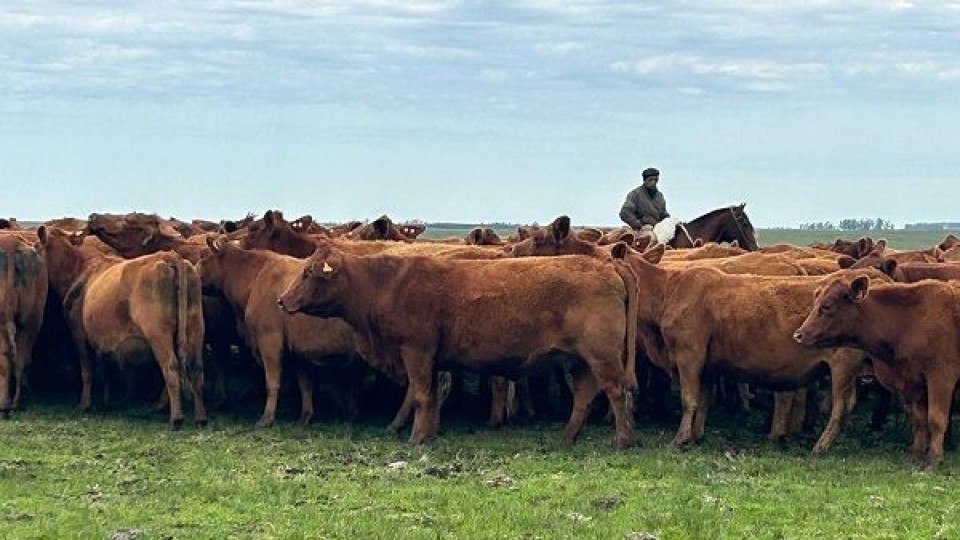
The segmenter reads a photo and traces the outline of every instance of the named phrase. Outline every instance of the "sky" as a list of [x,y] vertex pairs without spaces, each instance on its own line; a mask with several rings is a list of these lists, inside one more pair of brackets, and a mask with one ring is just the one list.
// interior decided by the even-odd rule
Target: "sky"
[[743,203],[755,227],[783,227],[848,218],[883,218],[896,224],[960,220],[955,197],[960,167],[960,1],[802,0],[736,1],[480,0],[261,0],[159,1],[3,0],[0,11],[0,216],[31,220],[135,210],[188,219],[236,219],[273,208],[330,222],[377,218],[474,223],[545,223],[564,213],[577,225],[616,225],[625,194],[639,184],[642,169],[657,166],[670,213],[685,221],[719,207]]

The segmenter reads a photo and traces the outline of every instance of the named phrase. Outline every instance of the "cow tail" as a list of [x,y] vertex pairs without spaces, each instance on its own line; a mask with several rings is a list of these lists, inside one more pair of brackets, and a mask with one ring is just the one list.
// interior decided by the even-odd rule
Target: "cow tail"
[[188,334],[188,324],[189,306],[188,301],[189,275],[188,268],[184,267],[188,264],[185,260],[179,259],[174,265],[176,284],[177,321],[175,350],[177,355],[178,364],[181,376],[190,376],[189,371],[191,367],[189,361],[191,352]]
[[627,293],[627,301],[626,308],[627,312],[626,323],[626,355],[625,364],[627,388],[630,392],[637,391],[638,385],[636,371],[636,351],[638,316],[638,280],[632,269],[625,263],[615,259],[614,266],[624,283]]

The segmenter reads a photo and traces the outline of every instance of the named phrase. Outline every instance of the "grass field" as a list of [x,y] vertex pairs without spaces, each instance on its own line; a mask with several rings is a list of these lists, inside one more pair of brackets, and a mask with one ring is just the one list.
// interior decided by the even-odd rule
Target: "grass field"
[[[875,240],[885,237],[891,247],[899,249],[907,249],[926,248],[937,244],[949,233],[960,235],[958,231],[887,230],[883,231],[813,231],[793,229],[756,229],[757,241],[761,247],[779,243],[788,243],[796,245],[805,246],[815,242],[832,242],[838,238],[850,240],[856,240],[864,236],[869,236]],[[428,226],[424,234],[424,238],[444,238],[451,237],[462,238],[469,232],[469,228],[433,228]],[[497,233],[504,237],[516,231],[514,229],[495,229]]]
[[[71,404],[34,398],[27,409],[0,423],[0,538],[102,538],[114,540],[186,538],[544,538],[665,539],[694,538],[960,538],[960,491],[955,487],[960,461],[952,450],[938,471],[923,472],[903,458],[910,437],[899,413],[885,432],[875,433],[866,428],[868,412],[860,409],[827,457],[810,459],[811,438],[781,446],[765,441],[765,413],[736,417],[712,414],[703,444],[681,452],[668,446],[677,423],[637,422],[639,447],[621,453],[611,447],[612,428],[595,420],[577,446],[560,445],[561,423],[547,423],[489,431],[478,420],[444,419],[439,440],[427,447],[413,447],[382,430],[386,420],[369,420],[354,424],[323,422],[311,427],[296,426],[290,413],[271,430],[253,430],[256,412],[213,415],[211,426],[168,432],[163,416],[140,406],[82,416]],[[869,233],[759,230],[761,245],[854,239]],[[882,234],[897,248],[929,247],[942,239],[947,231],[887,231]],[[462,236],[466,230],[430,230],[433,236]]]
[[489,431],[474,423],[444,421],[439,440],[427,447],[413,447],[382,430],[382,423],[295,425],[290,419],[269,430],[252,430],[253,417],[217,415],[210,426],[169,433],[160,414],[136,407],[104,414],[80,415],[64,404],[40,403],[0,424],[0,538],[432,538],[960,538],[960,495],[956,487],[957,459],[951,452],[937,472],[921,472],[903,459],[908,436],[900,416],[881,434],[866,430],[866,413],[859,413],[827,457],[808,458],[812,440],[794,441],[784,447],[765,441],[762,413],[736,418],[714,414],[704,444],[685,451],[668,447],[675,425],[638,424],[639,448],[620,452],[610,447],[612,428],[598,421],[588,427],[582,440],[572,447],[559,444],[560,423]]

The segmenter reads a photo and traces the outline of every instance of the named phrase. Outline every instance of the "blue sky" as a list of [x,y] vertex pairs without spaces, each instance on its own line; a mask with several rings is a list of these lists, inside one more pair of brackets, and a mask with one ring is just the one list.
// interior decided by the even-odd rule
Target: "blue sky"
[[722,1],[626,3],[602,0],[432,1],[247,0],[127,2],[111,1],[4,0],[0,12],[0,214],[27,220],[138,210],[186,218],[236,218],[274,208],[327,221],[372,218],[385,213],[398,220],[481,222],[546,222],[565,212],[577,224],[614,225],[625,193],[637,185],[644,167],[658,166],[671,214],[686,220],[717,207],[743,202],[755,226],[782,226],[852,217],[880,217],[896,222],[960,220],[955,198],[960,156],[960,1]]

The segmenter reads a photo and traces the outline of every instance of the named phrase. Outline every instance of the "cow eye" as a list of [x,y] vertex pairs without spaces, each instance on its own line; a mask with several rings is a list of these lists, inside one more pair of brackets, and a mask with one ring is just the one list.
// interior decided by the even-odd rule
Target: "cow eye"
[[304,267],[302,274],[303,278],[306,279],[310,278],[313,274],[311,266],[308,265]]

